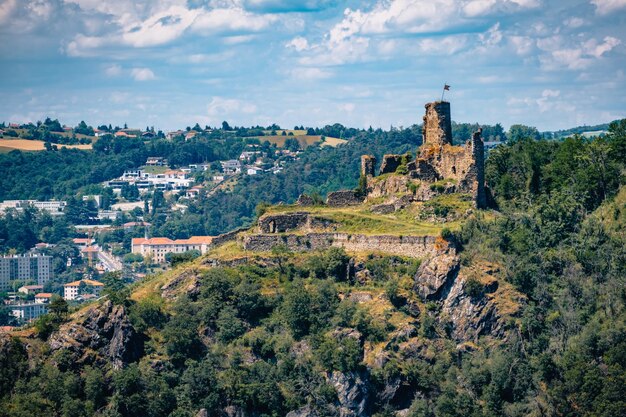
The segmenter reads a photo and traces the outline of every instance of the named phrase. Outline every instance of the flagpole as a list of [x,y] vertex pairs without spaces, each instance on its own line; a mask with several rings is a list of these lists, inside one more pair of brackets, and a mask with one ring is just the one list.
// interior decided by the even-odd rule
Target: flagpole
[[444,83],[444,86],[442,92],[441,100],[443,103],[443,100],[445,92],[445,86],[448,84]]

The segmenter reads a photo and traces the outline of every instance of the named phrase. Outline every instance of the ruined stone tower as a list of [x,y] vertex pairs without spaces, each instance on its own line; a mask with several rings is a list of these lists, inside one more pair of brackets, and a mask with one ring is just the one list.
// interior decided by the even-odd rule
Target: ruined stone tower
[[[484,147],[481,128],[462,146],[454,146],[452,142],[450,102],[439,101],[426,104],[423,128],[423,142],[414,161],[407,162],[404,155],[383,155],[380,171],[380,175],[396,173],[400,174],[381,181],[370,181],[375,175],[376,158],[365,154],[361,160],[361,173],[367,182],[367,197],[396,196],[409,186],[409,182],[418,179],[418,189],[412,182],[414,189],[412,201],[425,201],[433,198],[439,193],[458,193],[471,194],[476,208],[486,208],[486,199],[484,164]],[[401,166],[404,167],[402,174],[398,171]]]
[[452,145],[452,138],[450,108],[450,103],[443,101],[429,103],[425,104],[426,112],[423,118],[423,131],[424,145],[430,145],[441,146],[447,144]]

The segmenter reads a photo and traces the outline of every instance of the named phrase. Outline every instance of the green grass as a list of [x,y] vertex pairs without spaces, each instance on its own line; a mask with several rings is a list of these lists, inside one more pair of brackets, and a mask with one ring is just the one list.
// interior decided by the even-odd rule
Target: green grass
[[170,168],[166,166],[144,166],[140,169],[144,172],[152,174],[160,174],[164,173],[169,170],[170,170]]
[[329,219],[336,223],[333,231],[341,233],[373,235],[422,236],[435,236],[440,234],[441,230],[445,227],[452,230],[460,229],[461,222],[448,222],[444,224],[434,224],[429,222],[416,220],[418,207],[414,207],[394,213],[385,215],[376,214],[369,211],[369,206],[362,206],[333,208],[324,206],[306,207],[292,205],[270,207],[266,212],[274,214],[301,211],[309,212],[316,217]]

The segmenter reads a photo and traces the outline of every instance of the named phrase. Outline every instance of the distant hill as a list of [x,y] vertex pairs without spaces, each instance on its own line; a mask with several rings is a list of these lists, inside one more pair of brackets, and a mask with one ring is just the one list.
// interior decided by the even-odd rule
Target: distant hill
[[604,123],[606,124],[592,125],[594,126],[585,125],[563,130],[542,132],[545,138],[546,134],[556,139],[568,137],[573,135],[578,134],[585,136],[597,136],[604,133],[608,130],[610,123]]

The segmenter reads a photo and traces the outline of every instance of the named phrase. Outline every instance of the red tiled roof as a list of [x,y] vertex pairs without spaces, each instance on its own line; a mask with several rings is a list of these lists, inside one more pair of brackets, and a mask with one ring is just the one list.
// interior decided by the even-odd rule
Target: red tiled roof
[[39,293],[35,295],[35,298],[50,298],[54,295],[51,293]]

